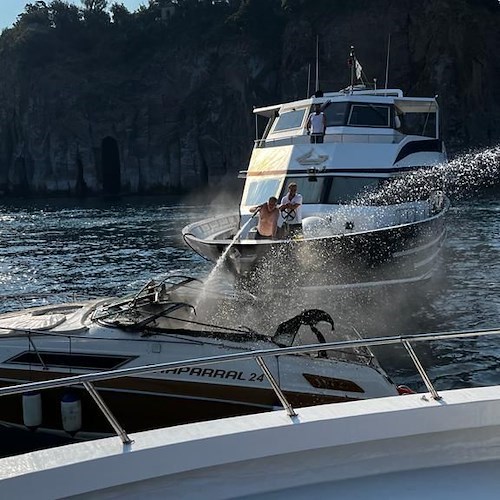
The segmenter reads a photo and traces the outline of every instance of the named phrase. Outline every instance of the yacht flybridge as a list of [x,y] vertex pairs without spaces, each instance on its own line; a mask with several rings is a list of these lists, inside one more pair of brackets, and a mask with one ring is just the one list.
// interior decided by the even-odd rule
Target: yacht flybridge
[[[271,283],[275,286],[289,276],[292,268],[297,286],[328,288],[415,282],[430,277],[445,237],[444,216],[449,204],[440,187],[431,185],[419,172],[447,161],[445,148],[439,134],[439,110],[436,98],[409,98],[398,89],[372,89],[360,84],[338,92],[327,93],[317,92],[312,98],[255,109],[255,114],[269,119],[263,136],[255,142],[248,169],[240,173],[245,182],[238,214],[228,214],[190,224],[183,229],[183,238],[192,249],[208,260],[217,261],[223,253],[226,267],[237,276]],[[250,208],[263,204],[272,196],[281,200],[291,182],[296,183],[302,198],[302,233],[286,234],[287,210],[280,213],[278,237],[271,240],[255,239],[257,218]],[[313,143],[306,124],[318,104],[327,119],[321,143]]]

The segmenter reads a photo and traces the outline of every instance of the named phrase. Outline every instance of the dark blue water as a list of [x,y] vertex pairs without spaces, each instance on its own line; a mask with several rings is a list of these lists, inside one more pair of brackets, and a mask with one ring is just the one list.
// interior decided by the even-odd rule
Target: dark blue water
[[[125,294],[138,289],[149,279],[174,274],[185,274],[202,278],[208,275],[213,266],[185,246],[180,235],[182,226],[221,210],[225,207],[187,204],[181,200],[170,200],[162,198],[144,198],[135,200],[109,201],[89,200],[84,202],[57,200],[40,202],[13,201],[0,203],[0,311],[6,311],[87,297]],[[500,323],[500,194],[494,190],[464,201],[455,202],[447,217],[449,232],[440,273],[419,299],[401,309],[390,311],[394,321],[384,320],[385,334],[411,333],[497,327]],[[426,367],[440,389],[470,385],[500,384],[500,337],[485,338],[455,343],[440,342],[423,353]],[[383,355],[384,368],[399,382],[409,382],[420,388],[418,379],[405,363],[399,363],[400,354]],[[7,438],[2,437],[4,453]],[[370,326],[364,321],[364,332]]]
[[208,263],[193,253],[183,244],[180,231],[186,223],[205,216],[207,207],[186,205],[176,200],[167,201],[155,198],[108,202],[96,200],[83,203],[60,200],[44,202],[17,202],[0,204],[0,283],[1,311],[67,300],[83,296],[101,296],[130,293],[152,277],[169,274],[205,275],[209,269]]

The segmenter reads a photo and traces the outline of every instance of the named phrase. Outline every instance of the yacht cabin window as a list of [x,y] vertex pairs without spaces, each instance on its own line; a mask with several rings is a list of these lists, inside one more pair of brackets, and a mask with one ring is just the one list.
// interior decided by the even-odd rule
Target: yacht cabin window
[[301,128],[306,110],[304,107],[303,109],[294,110],[284,112],[280,115],[276,121],[273,132],[277,132],[290,129],[297,128]]
[[35,366],[42,366],[42,360],[44,365],[51,367],[76,368],[89,370],[93,369],[101,371],[106,370],[116,369],[128,362],[138,357],[136,356],[107,355],[95,354],[88,354],[75,352],[71,353],[53,352],[41,351],[35,352],[31,351],[29,352],[24,352],[13,357],[6,361],[6,363]]
[[279,201],[287,194],[289,182],[296,182],[298,189],[298,193],[302,195],[304,204],[346,204],[358,199],[365,194],[371,192],[376,192],[387,179],[376,177],[363,177],[343,176],[321,177],[317,176],[313,182],[307,177],[287,177],[284,183],[281,195]]
[[326,203],[331,204],[345,204],[358,199],[368,192],[375,192],[383,180],[382,178],[359,177],[350,177],[336,176],[332,178],[332,182]]
[[285,183],[283,185],[283,190],[279,199],[279,203],[288,192],[288,185],[292,182],[297,183],[297,192],[303,196],[303,204],[317,204],[322,203],[322,198],[325,179],[324,177],[317,177],[315,181],[311,181],[306,177],[291,177],[286,179]]
[[376,127],[391,127],[390,112],[390,107],[388,106],[368,104],[352,104],[347,125],[353,126]]
[[437,137],[436,122],[436,112],[425,113],[407,112],[399,115],[401,122],[401,127],[399,131],[406,135],[413,135],[433,137]]
[[346,117],[348,109],[349,103],[345,102],[340,102],[338,103],[332,103],[325,108],[324,112],[326,116],[327,127],[338,126],[344,126],[346,122]]
[[281,188],[282,178],[269,178],[265,179],[261,179],[248,181],[245,190],[246,195],[243,201],[243,205],[250,206],[255,206],[266,202],[272,196],[277,196]]

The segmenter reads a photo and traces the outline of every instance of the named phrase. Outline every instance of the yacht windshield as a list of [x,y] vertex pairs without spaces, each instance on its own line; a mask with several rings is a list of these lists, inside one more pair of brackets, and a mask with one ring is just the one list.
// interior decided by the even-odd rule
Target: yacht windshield
[[272,196],[277,196],[281,186],[282,178],[273,178],[271,179],[262,179],[247,181],[244,196],[243,205],[254,206],[265,202]]
[[327,127],[336,126],[342,126],[346,125],[353,126],[376,127],[391,127],[391,107],[386,105],[372,104],[361,104],[345,102],[330,103],[324,110],[327,122]]
[[336,176],[332,179],[332,183],[328,195],[327,203],[332,204],[345,204],[360,198],[364,194],[376,191],[383,180],[379,178],[359,177],[346,177]]
[[348,125],[353,126],[378,127],[390,127],[390,107],[388,106],[368,104],[353,104],[351,108]]
[[295,128],[301,127],[304,116],[306,109],[304,108],[298,110],[294,110],[282,113],[278,118],[274,128],[274,132],[279,131]]
[[327,127],[332,126],[341,126],[345,125],[348,106],[348,102],[341,102],[339,103],[333,103],[327,106],[324,112],[326,116]]
[[314,182],[305,177],[297,177],[295,178],[287,178],[283,186],[283,190],[281,197],[285,196],[288,191],[288,186],[291,182],[295,182],[297,185],[297,192],[302,195],[304,204],[317,204],[322,202],[322,197],[325,179],[326,178],[320,177],[316,178]]
[[407,113],[409,112],[398,115],[401,121],[400,131],[404,134],[409,135],[414,135],[436,137],[436,112],[422,113]]
[[298,193],[302,195],[304,204],[347,204],[361,198],[365,194],[377,191],[387,179],[383,178],[371,177],[333,176],[335,177],[317,177],[313,182],[307,177],[288,177],[283,185],[281,197],[287,194],[289,182],[293,182],[297,183]]

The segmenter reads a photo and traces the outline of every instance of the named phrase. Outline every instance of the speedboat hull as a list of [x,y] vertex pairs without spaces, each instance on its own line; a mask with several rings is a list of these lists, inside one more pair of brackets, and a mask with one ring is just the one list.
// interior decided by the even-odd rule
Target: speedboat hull
[[[203,366],[192,365],[192,361],[226,354],[231,355],[295,345],[300,329],[309,326],[321,343],[333,333],[334,322],[328,314],[319,310],[308,310],[280,324],[274,335],[262,334],[249,327],[217,326],[204,321],[200,293],[207,293],[199,283],[196,289],[193,281],[186,279],[167,288],[164,283],[150,283],[133,296],[41,307],[0,315],[0,387],[120,369],[137,369],[132,375],[95,381],[95,387],[111,412],[128,432],[134,432],[159,427],[272,410],[282,406],[268,378],[255,359],[234,360]],[[370,352],[353,352],[335,355],[321,351],[311,354],[274,356],[266,361],[267,368],[290,403],[297,407],[378,397],[397,394],[397,389],[380,367]],[[69,432],[83,438],[108,434],[113,431],[90,393],[79,384],[68,391],[65,386],[41,392],[37,405],[17,395],[5,395],[0,406],[0,423],[60,433]],[[64,423],[63,403],[69,399],[77,405],[81,423],[71,432]],[[135,374],[140,367],[176,362],[176,367]],[[319,322],[329,331],[320,334],[316,327]],[[193,321],[191,303],[196,304],[198,313]],[[217,295],[214,302],[220,306],[224,299]],[[342,334],[337,325],[335,336]]]

